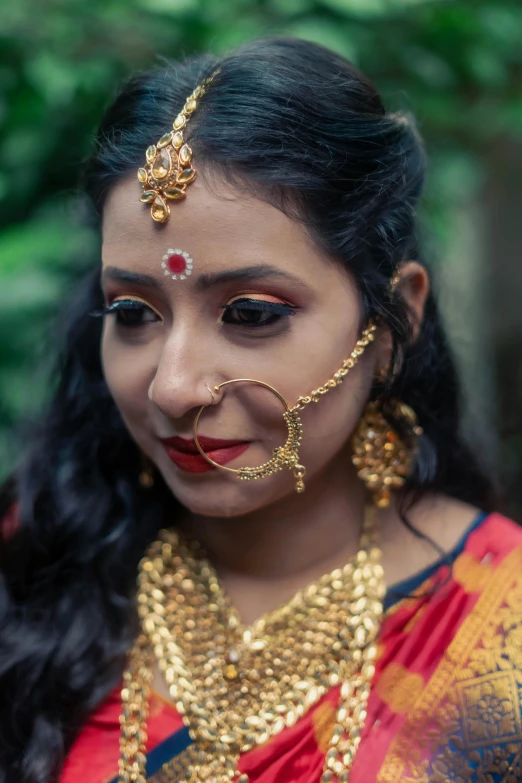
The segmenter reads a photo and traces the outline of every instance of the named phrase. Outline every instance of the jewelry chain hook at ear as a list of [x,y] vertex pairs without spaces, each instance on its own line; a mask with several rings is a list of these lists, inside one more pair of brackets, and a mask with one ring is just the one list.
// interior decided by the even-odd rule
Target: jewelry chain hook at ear
[[252,383],[266,388],[278,397],[285,409],[283,415],[288,431],[287,439],[283,446],[276,447],[270,460],[257,467],[230,468],[219,464],[211,459],[204,451],[198,439],[198,427],[201,415],[208,405],[201,406],[196,414],[193,427],[194,442],[200,454],[212,465],[235,475],[241,480],[255,480],[267,477],[283,469],[291,470],[296,481],[295,489],[299,493],[305,490],[304,477],[307,469],[299,461],[299,449],[302,439],[302,425],[299,414],[307,406],[313,402],[317,402],[332,389],[341,384],[344,378],[357,363],[369,344],[374,341],[377,325],[371,320],[354,348],[350,356],[334,374],[332,378],[306,396],[299,396],[294,406],[290,407],[282,395],[272,386],[262,381],[246,378],[229,380],[215,387],[215,391],[236,383]]

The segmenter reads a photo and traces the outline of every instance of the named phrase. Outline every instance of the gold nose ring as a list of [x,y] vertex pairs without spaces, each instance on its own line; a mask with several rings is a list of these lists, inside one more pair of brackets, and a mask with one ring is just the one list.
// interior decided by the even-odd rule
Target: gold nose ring
[[206,386],[209,391],[211,395],[212,400],[211,404],[214,404],[215,398],[215,394],[208,384],[206,384]]

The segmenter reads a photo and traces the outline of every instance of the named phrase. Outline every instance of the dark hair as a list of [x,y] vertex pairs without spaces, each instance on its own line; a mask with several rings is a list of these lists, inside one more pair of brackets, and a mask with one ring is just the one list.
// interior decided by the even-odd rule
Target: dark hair
[[[99,216],[111,186],[142,164],[145,149],[168,129],[188,94],[219,65],[220,70],[186,129],[200,172],[215,172],[301,221],[321,247],[350,271],[359,286],[366,315],[389,324],[395,341],[395,372],[372,392],[384,399],[397,397],[414,407],[424,431],[419,459],[407,488],[415,494],[436,490],[489,509],[491,486],[460,434],[459,384],[433,296],[429,296],[420,335],[413,344],[405,303],[389,293],[390,279],[402,259],[420,258],[416,212],[425,173],[425,152],[411,117],[387,113],[372,83],[346,60],[317,45],[296,39],[275,38],[250,42],[222,60],[206,55],[137,75],[124,87],[104,117],[85,183]],[[0,782],[32,783],[55,780],[70,743],[88,715],[118,681],[136,625],[133,598],[137,563],[146,545],[173,514],[175,501],[160,478],[148,492],[138,485],[139,454],[122,421],[103,378],[99,347],[101,330],[100,321],[87,315],[102,303],[98,268],[83,282],[67,318],[56,391],[23,460],[0,498],[0,507],[18,498],[20,526],[14,537],[2,543],[0,682]]]

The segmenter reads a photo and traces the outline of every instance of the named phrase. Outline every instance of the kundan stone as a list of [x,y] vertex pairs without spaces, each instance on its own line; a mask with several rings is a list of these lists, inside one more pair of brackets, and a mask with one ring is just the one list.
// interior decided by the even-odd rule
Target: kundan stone
[[152,173],[155,179],[162,179],[168,176],[171,170],[172,165],[170,156],[167,149],[161,149],[155,159],[152,168]]

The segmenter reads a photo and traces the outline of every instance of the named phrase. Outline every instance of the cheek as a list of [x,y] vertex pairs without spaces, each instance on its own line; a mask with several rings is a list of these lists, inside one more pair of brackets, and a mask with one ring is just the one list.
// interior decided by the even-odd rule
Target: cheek
[[345,445],[354,431],[362,414],[370,392],[372,377],[368,366],[371,362],[363,360],[344,380],[340,387],[336,387],[320,398],[317,403],[312,403],[300,414],[303,427],[303,438],[300,452],[303,464],[307,467],[307,474],[312,473],[334,457]]
[[149,363],[144,352],[132,350],[132,355],[120,342],[115,340],[109,324],[104,330],[102,339],[101,350],[102,365],[105,379],[112,397],[131,431],[135,429],[135,422],[144,420],[147,404],[150,380]]

